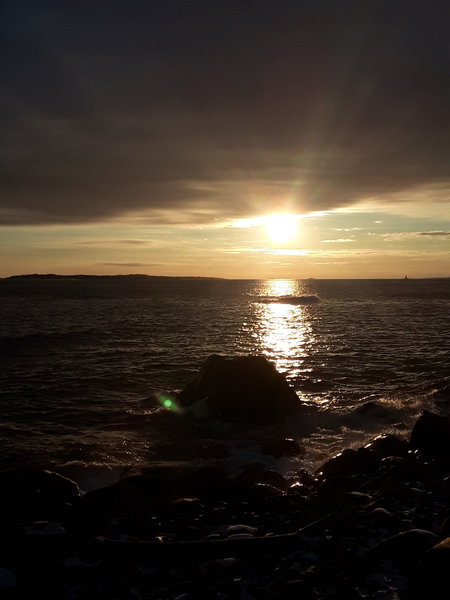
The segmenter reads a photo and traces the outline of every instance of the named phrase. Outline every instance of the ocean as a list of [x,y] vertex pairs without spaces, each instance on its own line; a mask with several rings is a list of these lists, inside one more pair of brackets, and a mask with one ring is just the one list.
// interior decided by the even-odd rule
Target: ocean
[[[50,468],[74,478],[87,490],[115,480],[123,473],[147,465],[199,461],[198,446],[219,440],[229,446],[232,456],[225,460],[230,470],[261,460],[285,472],[306,468],[313,471],[323,460],[347,447],[361,446],[380,433],[393,432],[406,436],[417,415],[426,408],[446,413],[450,398],[450,279],[366,280],[236,280],[131,276],[110,278],[79,277],[0,280],[1,322],[0,422],[1,468],[31,467]],[[176,395],[194,376],[210,354],[235,355],[263,355],[273,362],[293,387],[306,409],[283,425],[252,430],[244,426],[219,424],[204,415],[191,415],[177,409]],[[262,456],[259,450],[262,438],[291,437],[299,442],[303,453],[294,459],[275,459]],[[316,296],[320,301],[302,304],[297,297]],[[172,408],[163,407],[162,398],[172,398]],[[277,302],[278,297],[294,297],[292,301]]]

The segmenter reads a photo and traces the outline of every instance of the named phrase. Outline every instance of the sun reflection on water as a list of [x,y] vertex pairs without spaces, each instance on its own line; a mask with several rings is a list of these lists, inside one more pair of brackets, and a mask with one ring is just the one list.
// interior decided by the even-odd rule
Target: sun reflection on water
[[[295,379],[301,376],[305,370],[302,366],[313,339],[309,307],[269,302],[258,305],[259,328],[258,335],[262,354],[274,363],[278,370],[285,373],[288,379]],[[302,295],[303,290],[299,289],[299,282],[288,280],[272,280],[266,282],[264,294],[270,297]]]
[[280,279],[278,280],[270,280],[265,282],[265,286],[263,290],[264,294],[271,296],[283,296],[294,295],[297,293],[297,289],[298,285],[296,281]]

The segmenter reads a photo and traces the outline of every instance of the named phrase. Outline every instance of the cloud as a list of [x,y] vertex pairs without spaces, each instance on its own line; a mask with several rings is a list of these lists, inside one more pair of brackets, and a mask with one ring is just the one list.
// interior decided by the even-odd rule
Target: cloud
[[352,238],[347,238],[329,239],[321,240],[322,243],[346,243],[355,242],[356,240],[354,237]]
[[333,229],[334,231],[343,232],[360,231],[365,229],[366,228],[358,227],[353,227],[351,228],[335,228]]
[[102,263],[97,263],[104,266],[123,267],[160,267],[165,265],[158,263],[154,263],[132,262],[128,263],[126,262],[100,262]]
[[117,247],[118,245],[133,246],[150,245],[154,243],[152,240],[126,239],[114,239],[108,240],[100,239],[98,240],[82,240],[77,242],[78,245],[86,246],[105,247]]
[[450,237],[450,231],[427,231],[425,232],[405,232],[389,233],[381,234],[381,237],[386,241],[390,242],[401,241],[420,237],[443,238],[445,239]]
[[420,232],[417,234],[421,236],[440,237],[450,237],[450,231],[429,231],[427,232]]
[[263,261],[259,262],[259,264],[264,265],[270,265],[274,266],[283,267],[291,266],[295,263],[289,262],[288,262],[268,261],[270,260],[266,261]]
[[376,203],[394,195],[402,203],[418,188],[438,202],[447,202],[450,185],[448,173],[449,138],[446,127],[447,59],[446,2],[434,0],[432,10],[419,0],[382,0],[374,3],[346,0],[341,2],[269,0],[204,4],[157,0],[151,3],[79,2],[76,8],[64,3],[26,1],[3,6],[0,24],[7,48],[0,80],[2,90],[0,172],[0,225],[84,223],[135,218],[151,223],[213,224],[227,219],[244,218],[275,210],[289,210],[299,214],[342,207],[371,197]]

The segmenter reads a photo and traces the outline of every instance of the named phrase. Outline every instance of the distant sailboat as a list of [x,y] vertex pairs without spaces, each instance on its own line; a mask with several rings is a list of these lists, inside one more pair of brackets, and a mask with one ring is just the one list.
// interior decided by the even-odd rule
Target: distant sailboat
[[407,280],[408,278],[407,274],[406,276],[405,274],[404,279]]

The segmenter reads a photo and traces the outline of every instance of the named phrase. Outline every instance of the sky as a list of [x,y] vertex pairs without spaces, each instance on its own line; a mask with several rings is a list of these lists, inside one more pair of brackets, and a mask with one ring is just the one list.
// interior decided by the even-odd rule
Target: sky
[[[39,1],[6,0],[0,4],[0,36],[2,51],[0,114],[0,276],[28,273],[91,274],[137,273],[240,278],[419,277],[450,276],[450,175],[449,46],[450,15],[446,0],[265,0]],[[278,221],[272,215],[291,215]]]

